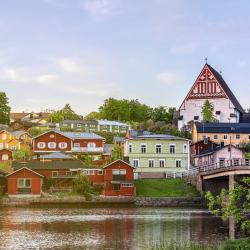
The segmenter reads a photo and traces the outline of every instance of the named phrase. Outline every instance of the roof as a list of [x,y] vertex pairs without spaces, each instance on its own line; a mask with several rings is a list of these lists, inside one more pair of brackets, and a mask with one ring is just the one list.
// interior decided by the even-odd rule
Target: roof
[[111,155],[113,151],[114,147],[114,145],[112,144],[104,144],[104,149],[103,147],[104,154],[109,155]]
[[202,123],[196,122],[195,124],[198,133],[240,133],[246,133],[250,134],[250,123]]
[[56,152],[48,154],[41,155],[41,157],[39,158],[44,159],[73,159],[73,157],[69,155],[59,152]]
[[222,87],[228,97],[234,105],[236,109],[243,113],[245,112],[241,105],[231,90],[228,86],[226,82],[224,80],[220,73],[215,70],[211,65],[207,64],[206,64],[210,70],[214,75],[216,79],[217,79],[219,83]]
[[64,120],[59,124],[67,124],[65,123],[70,124],[91,124],[98,125],[98,121],[94,120]]
[[42,134],[39,135],[35,137],[33,137],[33,139],[37,138],[48,133],[53,132],[60,134],[68,138],[73,140],[76,139],[102,139],[102,140],[106,139],[94,133],[80,132],[65,132],[55,129],[57,130],[51,130],[47,131]]
[[250,113],[243,113],[240,118],[240,123],[250,123]]
[[54,170],[61,169],[75,169],[82,168],[83,166],[81,161],[77,160],[73,160],[65,161],[61,160],[57,161],[44,161],[35,160],[31,161],[23,162],[17,161],[13,161],[12,164],[12,168],[14,169],[18,169],[24,166],[34,170],[40,170],[47,169],[51,170],[56,169]]
[[10,114],[10,118],[15,120],[19,120],[26,116],[30,114],[31,113],[23,112],[11,112]]
[[24,134],[29,134],[25,131],[14,131],[10,133],[14,136],[16,136],[18,137]]
[[152,134],[152,132],[141,130],[130,130],[129,133],[129,135],[131,138],[136,137],[142,135],[148,135]]
[[0,130],[5,130],[5,131],[9,129],[9,126],[4,124],[0,124]]
[[25,166],[22,167],[11,173],[6,176],[7,177],[8,177],[22,170],[23,169],[25,169],[31,172],[32,172],[37,175],[43,178],[44,176],[40,174]]
[[114,164],[119,162],[122,163],[123,163],[130,167],[135,169],[135,167],[124,161],[120,159],[116,160],[103,167],[104,168],[106,168]]
[[114,136],[113,141],[117,143],[121,142],[125,142],[126,140],[126,138],[124,137],[115,137]]
[[102,120],[98,120],[98,124],[101,125],[117,126],[130,126],[128,124],[119,122],[117,121]]
[[149,135],[144,135],[138,136],[134,138],[130,138],[133,139],[180,139],[187,140],[189,139],[177,137],[172,135],[164,134],[151,134]]

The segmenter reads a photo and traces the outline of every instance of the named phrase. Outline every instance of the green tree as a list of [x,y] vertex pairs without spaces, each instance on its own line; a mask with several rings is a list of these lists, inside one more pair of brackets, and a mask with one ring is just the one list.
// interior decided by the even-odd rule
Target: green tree
[[206,100],[203,105],[202,108],[202,121],[205,122],[217,122],[217,120],[214,116],[213,114],[214,108],[213,104],[211,103],[207,100]]
[[112,159],[115,160],[122,159],[122,151],[120,146],[116,144],[114,144],[113,154]]
[[28,129],[28,133],[33,137],[37,136],[43,133],[45,131],[41,129],[36,127],[32,127]]
[[13,158],[16,160],[26,160],[30,159],[30,158],[32,154],[30,150],[28,149],[18,149],[20,150],[16,150],[13,155]]
[[80,115],[76,114],[74,110],[73,110],[69,104],[66,104],[62,109],[55,111],[54,111],[48,116],[47,121],[50,122],[60,123],[63,120],[78,120],[82,118]]
[[92,196],[96,194],[95,188],[91,183],[86,175],[82,174],[78,177],[79,178],[74,179],[73,184],[73,191],[78,194],[81,195],[83,195],[86,199],[87,200],[91,200]]
[[205,196],[208,201],[208,208],[214,215],[218,216],[222,216],[223,220],[229,219],[229,217],[233,217],[236,222],[240,224],[242,229],[250,233],[250,219],[246,215],[250,208],[250,177],[244,177],[242,181],[237,182],[234,186],[230,191],[223,189],[219,195],[215,197],[209,190]]
[[101,116],[99,112],[91,112],[85,116],[84,119],[85,120],[97,120],[101,119]]
[[152,110],[152,114],[151,117],[154,122],[163,121],[166,123],[172,123],[173,117],[173,115],[176,110],[176,108],[171,107],[173,108],[166,109],[166,108],[162,106],[158,106],[160,107],[157,107]]
[[0,124],[4,124],[9,125],[10,121],[10,110],[11,110],[8,104],[8,97],[7,97],[5,92],[0,92]]

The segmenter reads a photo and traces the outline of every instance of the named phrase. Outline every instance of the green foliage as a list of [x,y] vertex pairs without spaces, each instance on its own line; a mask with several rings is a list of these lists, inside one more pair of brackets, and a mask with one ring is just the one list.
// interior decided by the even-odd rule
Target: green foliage
[[44,131],[45,133],[45,131],[39,128],[35,127],[32,127],[28,129],[28,133],[33,137],[35,137],[43,133]]
[[10,110],[11,110],[8,104],[8,97],[7,97],[5,92],[0,92],[0,124],[4,124],[9,125],[10,121]]
[[202,121],[205,122],[218,122],[218,121],[214,116],[213,114],[214,108],[213,104],[211,103],[207,100],[206,100],[203,105],[202,110]]
[[176,108],[171,107],[173,108],[166,109],[166,108],[162,106],[158,106],[160,107],[157,107],[152,110],[151,119],[155,122],[160,122],[158,121],[165,122],[167,124],[172,123],[174,113],[176,110]]
[[250,153],[250,143],[241,143],[240,146],[240,148],[244,150],[246,153]]
[[122,159],[123,158],[122,155],[122,151],[120,146],[116,144],[114,144],[113,154],[112,159],[115,160]]
[[13,155],[14,160],[26,160],[30,159],[30,158],[32,154],[30,150],[25,148],[17,150],[13,153]]
[[229,240],[223,243],[221,247],[222,250],[246,250],[250,249],[250,239],[240,239],[236,240]]
[[91,112],[85,116],[84,119],[85,120],[97,120],[101,119],[101,116],[99,112]]
[[187,184],[184,180],[180,179],[174,179],[171,178],[167,179],[149,179],[139,180],[135,181],[136,187],[137,196],[146,197],[196,197],[200,196],[199,194],[193,186]]
[[66,104],[62,109],[55,111],[54,111],[48,116],[47,121],[50,122],[60,123],[63,120],[77,120],[81,119],[81,116],[77,114],[76,114],[74,110],[72,110],[71,106],[68,104]]
[[246,213],[250,210],[250,178],[245,176],[240,183],[236,183],[230,191],[223,189],[219,195],[215,197],[213,195],[209,190],[205,196],[208,201],[208,208],[214,215],[218,216],[222,216],[222,220],[226,220],[230,217],[233,217],[236,222],[240,224],[242,229],[250,233],[250,219],[246,217]]
[[5,171],[8,172],[12,172],[13,171],[12,168],[12,161],[0,161],[0,169]]
[[78,178],[74,179],[73,184],[73,191],[78,194],[81,195],[83,195],[86,199],[87,200],[91,200],[92,196],[97,194],[95,187],[91,184],[87,176],[81,174]]
[[113,144],[113,140],[115,136],[118,137],[124,137],[124,134],[120,133],[103,132],[102,132],[95,132],[95,134],[97,134],[104,138],[105,138],[105,142],[108,144]]
[[151,112],[151,108],[145,104],[141,104],[137,99],[135,100],[125,100],[127,99],[119,100],[114,98],[110,98],[105,100],[103,105],[99,107],[100,118],[104,119],[113,120],[117,120],[125,122],[131,122],[129,121],[140,122],[149,119]]

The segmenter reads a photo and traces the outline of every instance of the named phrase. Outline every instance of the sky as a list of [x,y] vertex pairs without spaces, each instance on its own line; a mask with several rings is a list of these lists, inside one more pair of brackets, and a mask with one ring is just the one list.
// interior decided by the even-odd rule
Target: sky
[[77,113],[84,115],[92,111],[96,111],[106,98],[112,97],[117,98],[136,99],[148,105],[153,106],[179,107],[204,65],[207,56],[208,63],[218,71],[222,71],[223,77],[244,108],[250,108],[250,81],[247,76],[250,71],[250,0],[212,0],[208,1],[196,0],[14,0],[0,0],[0,91],[6,92],[12,112],[31,111],[39,112],[48,109],[60,109],[68,102]]

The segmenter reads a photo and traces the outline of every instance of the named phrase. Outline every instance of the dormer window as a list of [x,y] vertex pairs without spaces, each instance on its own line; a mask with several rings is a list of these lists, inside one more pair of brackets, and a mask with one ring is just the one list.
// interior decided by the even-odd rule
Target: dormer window
[[199,120],[199,116],[194,116],[194,120],[197,120],[195,121]]

